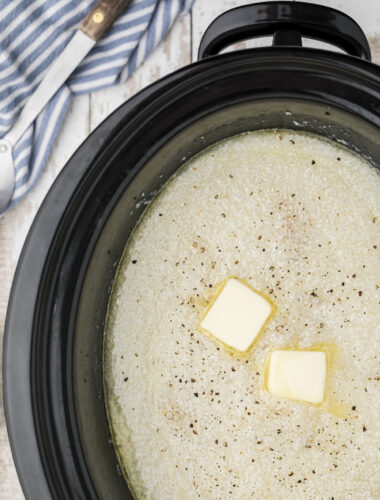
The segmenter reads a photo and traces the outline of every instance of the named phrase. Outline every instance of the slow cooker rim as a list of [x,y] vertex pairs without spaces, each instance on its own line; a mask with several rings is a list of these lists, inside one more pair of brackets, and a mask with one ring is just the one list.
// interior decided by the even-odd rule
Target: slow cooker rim
[[[213,68],[221,69],[224,64],[242,61],[254,63],[251,57],[272,59],[281,54],[281,61],[286,60],[285,54],[295,61],[302,59],[309,60],[313,63],[318,59],[351,70],[351,78],[360,77],[372,82],[375,93],[380,91],[380,68],[369,62],[350,56],[314,49],[294,48],[290,49],[271,47],[224,54],[199,61],[180,69],[145,88],[107,118],[89,137],[72,156],[50,189],[37,214],[24,245],[17,268],[11,292],[4,334],[3,361],[4,393],[4,403],[7,425],[15,464],[26,496],[30,498],[49,498],[54,494],[49,488],[45,474],[46,470],[39,460],[42,452],[35,433],[35,418],[32,407],[33,387],[25,386],[23,395],[28,403],[28,413],[20,413],[19,403],[12,398],[14,391],[22,389],[11,365],[18,358],[16,365],[20,369],[24,363],[22,376],[23,384],[30,380],[31,352],[20,352],[20,325],[24,341],[30,348],[38,326],[33,322],[36,312],[34,307],[40,290],[41,278],[45,271],[46,260],[55,237],[55,232],[59,226],[66,211],[72,202],[78,187],[92,167],[98,153],[106,144],[113,131],[121,126],[129,113],[167,85],[172,88],[179,84],[188,84],[187,79],[196,76],[201,76],[205,70]],[[23,304],[24,318],[20,321],[20,307],[16,304]],[[18,414],[18,431],[13,420]],[[28,429],[20,443],[20,428],[24,433]],[[32,283],[25,287],[26,281],[33,282],[36,287],[31,287]],[[19,336],[16,340],[12,331]],[[29,317],[30,321],[26,320],[25,314]],[[108,143],[108,149],[113,146]],[[32,489],[31,482],[35,483]]]

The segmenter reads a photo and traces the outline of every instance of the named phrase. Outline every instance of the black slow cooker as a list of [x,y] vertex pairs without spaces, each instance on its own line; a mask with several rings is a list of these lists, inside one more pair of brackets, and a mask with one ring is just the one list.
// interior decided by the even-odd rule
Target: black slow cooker
[[[361,29],[351,18],[334,9],[298,2],[267,2],[237,8],[223,14],[210,25],[201,42],[198,61],[158,81],[132,98],[106,119],[75,153],[52,187],[38,213],[25,243],[14,281],[7,316],[3,358],[5,411],[13,455],[24,492],[28,499],[124,499],[132,496],[118,466],[106,416],[102,379],[103,330],[110,291],[120,257],[127,240],[146,205],[163,184],[193,155],[214,142],[247,130],[282,128],[313,132],[342,143],[361,154],[376,166],[380,167],[380,68],[371,63],[368,43]],[[216,55],[227,45],[244,39],[273,34],[273,46]],[[320,39],[342,48],[349,55],[302,47],[301,37]]]

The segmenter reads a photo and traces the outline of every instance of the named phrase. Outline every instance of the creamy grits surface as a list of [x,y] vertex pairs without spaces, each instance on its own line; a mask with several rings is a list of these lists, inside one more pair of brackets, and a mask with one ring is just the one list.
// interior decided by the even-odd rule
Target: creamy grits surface
[[[160,500],[213,499],[380,499],[380,400],[379,396],[380,318],[380,176],[377,170],[352,151],[313,135],[281,130],[245,133],[217,143],[189,161],[165,187],[147,209],[129,241],[120,264],[111,299],[105,339],[105,385],[109,417],[115,447],[136,498]],[[218,284],[235,275],[272,298],[278,309],[247,358],[231,353],[197,329],[201,308]],[[276,398],[263,389],[265,358],[273,350],[295,345],[305,348],[317,343],[334,343],[341,350],[327,381],[327,387],[342,416],[299,402]]]

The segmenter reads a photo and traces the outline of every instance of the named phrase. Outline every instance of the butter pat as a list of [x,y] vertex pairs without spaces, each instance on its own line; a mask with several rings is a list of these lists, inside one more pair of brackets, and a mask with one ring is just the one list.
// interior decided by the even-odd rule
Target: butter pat
[[321,403],[324,397],[326,374],[326,352],[316,351],[288,350],[279,350],[271,353],[267,370],[267,390],[275,396],[312,403]]
[[229,347],[239,351],[246,351],[251,345],[262,329],[265,323],[271,314],[274,307],[271,303],[247,284],[235,278],[230,278],[225,284],[213,303],[201,321],[200,326],[200,330],[212,335]]

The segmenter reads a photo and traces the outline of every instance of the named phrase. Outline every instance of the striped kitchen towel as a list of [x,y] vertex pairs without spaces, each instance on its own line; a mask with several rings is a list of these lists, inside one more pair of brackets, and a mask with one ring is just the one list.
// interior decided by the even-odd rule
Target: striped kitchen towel
[[[194,0],[134,0],[103,39],[92,50],[65,84],[60,89],[14,147],[15,173],[15,188],[9,209],[29,192],[36,183],[48,159],[73,96],[83,94],[125,81],[161,40],[178,17],[189,10]],[[0,0],[0,137],[4,136],[10,128],[24,105],[43,77],[48,67],[60,53],[73,35],[76,29],[96,0]]]

